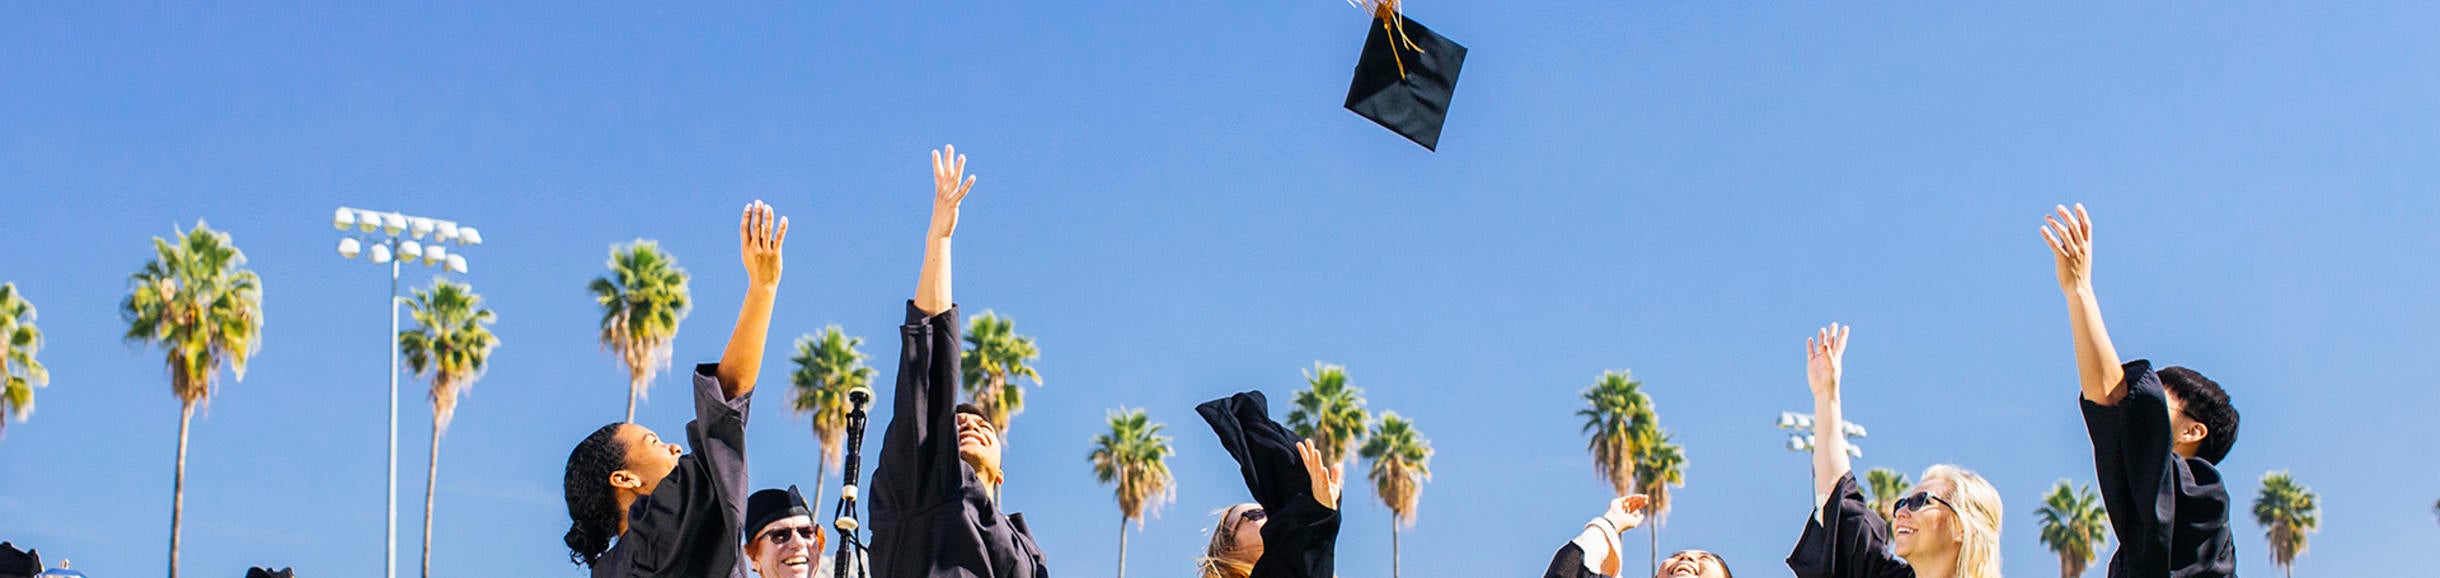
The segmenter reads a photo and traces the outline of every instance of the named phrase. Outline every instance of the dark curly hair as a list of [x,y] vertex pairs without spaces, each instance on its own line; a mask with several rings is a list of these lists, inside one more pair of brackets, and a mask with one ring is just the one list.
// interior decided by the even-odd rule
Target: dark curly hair
[[611,473],[626,467],[627,446],[615,437],[622,423],[612,423],[596,430],[577,445],[568,458],[563,486],[567,505],[572,524],[564,538],[573,563],[589,568],[610,546],[610,540],[617,535],[620,515],[614,488],[606,481]]
[[2197,455],[2216,465],[2231,451],[2238,435],[2239,416],[2228,395],[2216,382],[2191,369],[2172,365],[2156,372],[2164,388],[2183,403],[2183,413],[2189,418],[2206,426],[2207,432],[2197,451]]

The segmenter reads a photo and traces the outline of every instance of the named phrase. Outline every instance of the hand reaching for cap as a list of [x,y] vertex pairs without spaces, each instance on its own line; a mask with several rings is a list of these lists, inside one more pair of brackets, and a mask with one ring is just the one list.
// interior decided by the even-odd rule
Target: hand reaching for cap
[[779,282],[783,268],[782,247],[788,228],[788,218],[775,215],[775,210],[758,199],[746,207],[740,224],[741,257],[752,287],[775,287]]
[[2067,206],[2057,206],[2055,215],[2045,216],[2046,224],[2041,231],[2045,241],[2054,253],[2058,280],[2063,291],[2073,293],[2090,287],[2092,264],[2091,220],[2082,205],[2077,203],[2072,213]]
[[1836,398],[1843,368],[1843,354],[1850,328],[1833,322],[1829,327],[1819,330],[1817,337],[1807,339],[1807,373],[1809,388],[1816,398]]
[[932,161],[935,174],[935,199],[929,235],[934,239],[947,239],[954,233],[960,205],[975,183],[975,176],[964,175],[965,157],[956,153],[953,144],[932,152]]
[[1311,440],[1297,442],[1297,448],[1300,459],[1311,480],[1313,498],[1324,506],[1335,510],[1339,504],[1339,500],[1343,486],[1344,466],[1339,463],[1324,464],[1321,454]]

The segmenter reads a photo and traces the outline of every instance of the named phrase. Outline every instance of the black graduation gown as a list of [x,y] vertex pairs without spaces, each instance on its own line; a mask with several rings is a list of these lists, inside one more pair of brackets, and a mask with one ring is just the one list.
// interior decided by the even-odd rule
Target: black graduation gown
[[1852,473],[1840,476],[1832,493],[1817,511],[1818,517],[1810,518],[1799,542],[1785,562],[1798,578],[1913,578],[1916,574],[1905,561],[1890,553],[1887,546],[1892,532],[1867,503]]
[[698,364],[691,379],[697,418],[686,425],[686,435],[693,452],[680,457],[676,466],[649,495],[631,504],[627,531],[590,567],[593,578],[702,577],[746,578],[749,571],[742,548],[742,528],[747,479],[744,434],[751,396],[728,399],[717,378],[717,364]]
[[1261,534],[1264,541],[1264,554],[1251,569],[1250,578],[1335,578],[1335,543],[1341,521],[1335,508],[1322,505],[1312,494],[1311,481],[1294,446],[1301,440],[1269,417],[1266,398],[1257,390],[1200,404],[1196,409],[1218,437],[1222,445],[1237,462],[1250,493],[1267,515]]
[[2100,491],[2119,545],[2110,562],[2108,576],[2115,578],[2221,578],[2235,575],[2234,539],[2227,525],[2231,503],[2219,472],[2210,461],[2197,457],[2182,457],[2174,453],[2166,395],[2148,360],[2136,360],[2123,364],[2126,396],[2115,406],[2103,406],[2078,397],[2093,446]]
[[928,317],[908,302],[892,416],[871,482],[871,562],[874,576],[882,578],[1048,578],[1044,555],[1027,529],[1022,514],[1003,515],[973,471],[958,455],[955,416],[960,376],[961,330],[956,308]]

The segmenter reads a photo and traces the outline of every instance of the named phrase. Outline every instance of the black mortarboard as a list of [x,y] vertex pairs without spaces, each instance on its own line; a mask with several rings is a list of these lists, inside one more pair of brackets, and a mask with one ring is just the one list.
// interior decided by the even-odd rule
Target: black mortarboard
[[795,485],[791,485],[786,489],[762,489],[750,495],[747,502],[744,528],[741,532],[749,543],[766,526],[772,522],[794,516],[812,517],[812,513]]
[[246,574],[246,578],[296,578],[292,568],[282,568],[278,570],[274,570],[264,567],[253,567],[248,570]]
[[1435,152],[1467,49],[1397,12],[1395,0],[1375,0],[1375,13],[1344,107]]
[[31,578],[44,570],[38,552],[31,550],[20,550],[10,542],[0,542],[0,578]]

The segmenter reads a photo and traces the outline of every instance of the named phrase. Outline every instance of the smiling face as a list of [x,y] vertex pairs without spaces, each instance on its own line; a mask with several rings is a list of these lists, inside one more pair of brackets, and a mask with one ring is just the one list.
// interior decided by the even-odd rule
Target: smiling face
[[1684,550],[1676,553],[1664,560],[1658,568],[1655,578],[1726,578],[1730,576],[1723,560],[1713,553],[1700,550]]
[[961,412],[956,414],[957,440],[960,458],[975,468],[985,481],[997,483],[1001,475],[1001,441],[997,431],[987,419],[972,413]]
[[[1894,553],[1904,558],[1913,559],[1931,554],[1956,552],[1964,538],[1963,527],[1951,506],[1939,500],[1924,500],[1924,504],[1913,510],[1898,508],[1894,513],[1892,527],[1892,546]],[[1916,492],[1942,498],[1954,494],[1950,480],[1934,478],[1925,481],[1916,487]]]
[[750,537],[746,550],[756,572],[763,578],[813,578],[818,554],[826,546],[826,537],[809,516],[793,516],[773,521]]
[[612,472],[610,478],[610,484],[622,491],[638,495],[649,495],[675,467],[684,448],[664,441],[650,429],[629,423],[620,425],[615,437],[626,450],[626,467]]

